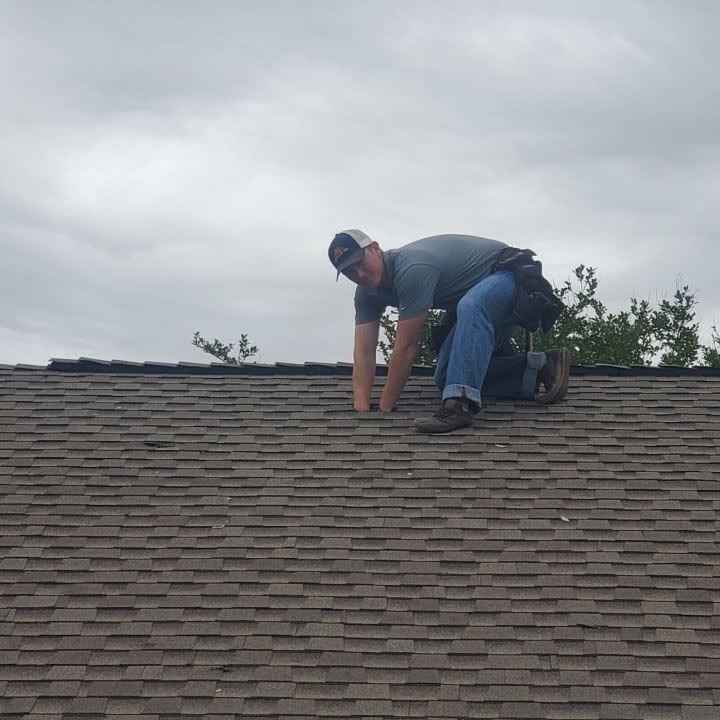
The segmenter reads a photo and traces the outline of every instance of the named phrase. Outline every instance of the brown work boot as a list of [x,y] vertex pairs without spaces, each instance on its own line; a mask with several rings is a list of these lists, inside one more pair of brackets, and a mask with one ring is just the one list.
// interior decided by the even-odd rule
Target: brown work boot
[[418,432],[432,434],[449,432],[458,428],[472,425],[475,413],[473,406],[468,400],[459,397],[446,399],[439,409],[432,417],[414,419],[414,424]]
[[570,363],[571,359],[569,349],[563,348],[553,348],[546,351],[546,364],[538,370],[538,378],[544,387],[545,392],[537,396],[537,401],[542,404],[548,404],[561,399],[567,392],[569,381]]

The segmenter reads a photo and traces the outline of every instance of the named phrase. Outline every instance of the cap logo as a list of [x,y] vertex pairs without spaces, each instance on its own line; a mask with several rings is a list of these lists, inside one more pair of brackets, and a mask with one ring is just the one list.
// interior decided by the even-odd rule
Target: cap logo
[[340,246],[336,246],[333,250],[333,255],[336,260],[343,254],[349,250],[349,248]]

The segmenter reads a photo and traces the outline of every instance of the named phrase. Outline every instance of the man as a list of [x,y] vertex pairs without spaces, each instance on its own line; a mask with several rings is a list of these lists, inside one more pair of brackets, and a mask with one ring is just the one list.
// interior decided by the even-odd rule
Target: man
[[[466,235],[451,234],[428,237],[394,250],[384,251],[361,230],[351,229],[337,234],[329,246],[328,255],[339,277],[341,273],[358,285],[355,295],[355,324],[353,381],[354,409],[359,412],[369,411],[375,372],[380,320],[388,304],[399,309],[395,342],[379,407],[382,412],[391,411],[397,402],[411,372],[428,310],[436,307],[456,312],[457,322],[440,346],[435,381],[442,392],[442,404],[434,416],[415,420],[416,428],[423,433],[439,433],[470,425],[481,406],[481,395],[501,397],[532,399],[540,382],[546,390],[539,400],[546,403],[560,399],[567,392],[570,358],[567,348],[555,348],[546,352],[530,352],[509,357],[492,357],[495,350],[508,343],[518,326],[518,298],[524,284],[522,271],[541,266],[532,260],[532,252],[515,250],[498,241]],[[555,302],[550,325],[563,306],[554,296],[545,302]],[[527,293],[523,296],[535,301],[540,295]],[[549,288],[538,269],[534,275]]]

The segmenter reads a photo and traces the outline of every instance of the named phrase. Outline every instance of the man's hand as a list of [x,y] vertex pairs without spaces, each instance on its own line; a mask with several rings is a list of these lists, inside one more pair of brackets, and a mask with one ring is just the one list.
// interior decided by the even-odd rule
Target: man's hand
[[383,413],[388,412],[392,412],[396,410],[396,406],[388,409],[381,407],[380,403],[373,402],[368,405],[355,405],[354,408],[355,411],[360,413],[375,412],[379,412]]
[[396,410],[396,406],[391,406],[393,407],[387,408],[383,407],[382,403],[378,402],[371,405],[371,409],[378,412],[384,413],[388,412],[392,412]]

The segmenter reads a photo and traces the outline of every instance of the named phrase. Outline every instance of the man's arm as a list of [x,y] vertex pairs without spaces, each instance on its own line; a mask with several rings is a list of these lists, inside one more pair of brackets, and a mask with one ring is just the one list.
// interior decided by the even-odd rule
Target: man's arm
[[376,355],[380,325],[379,321],[357,324],[355,330],[353,361],[353,383],[354,407],[356,411],[364,412],[370,410],[370,401],[375,374],[376,362]]
[[410,374],[417,352],[422,330],[427,316],[427,311],[414,317],[398,322],[395,343],[390,361],[388,374],[380,401],[380,408],[383,412],[392,410],[400,396]]

